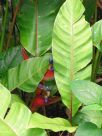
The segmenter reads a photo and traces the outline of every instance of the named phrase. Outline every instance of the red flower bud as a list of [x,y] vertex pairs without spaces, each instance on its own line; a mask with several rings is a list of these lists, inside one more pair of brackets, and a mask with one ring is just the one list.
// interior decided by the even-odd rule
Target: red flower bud
[[23,47],[22,50],[22,55],[24,60],[30,59],[29,58],[29,56],[28,56],[26,51]]
[[44,81],[49,80],[50,80],[54,78],[54,71],[48,70],[44,76],[43,80],[46,80]]

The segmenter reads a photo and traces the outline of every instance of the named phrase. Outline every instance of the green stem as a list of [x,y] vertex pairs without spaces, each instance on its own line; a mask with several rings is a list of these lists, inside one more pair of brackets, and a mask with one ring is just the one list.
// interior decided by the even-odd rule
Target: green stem
[[[95,82],[97,73],[97,71],[99,64],[101,56],[101,54],[99,50],[95,48],[97,47],[93,46],[93,57],[92,66],[92,70],[91,81]],[[95,17],[94,22],[97,22],[97,0],[96,0],[95,13]]]
[[0,48],[0,53],[2,51],[4,42],[6,29],[7,19],[8,11],[8,7],[9,5],[8,0],[6,0],[6,6],[4,18],[3,23],[3,28],[1,37]]
[[[94,20],[94,24],[97,20],[97,0],[96,1],[95,11]],[[95,58],[95,54],[96,48],[97,47],[93,46],[93,62]]]
[[98,68],[99,67],[99,63],[101,58],[101,53],[98,49],[96,52],[95,60],[94,58],[92,69],[92,72],[91,81],[95,82]]

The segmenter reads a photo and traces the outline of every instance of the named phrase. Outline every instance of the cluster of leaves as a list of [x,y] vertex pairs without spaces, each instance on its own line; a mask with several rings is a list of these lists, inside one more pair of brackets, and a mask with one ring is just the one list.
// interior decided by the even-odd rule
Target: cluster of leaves
[[[1,1],[0,12],[0,32],[1,30],[0,39],[0,108],[0,136],[47,136],[46,129],[56,132],[63,131],[68,131],[68,133],[71,133],[71,136],[75,133],[75,136],[86,136],[90,133],[90,136],[102,136],[102,123],[101,119],[102,115],[102,87],[96,84],[89,81],[89,80],[96,81],[96,77],[101,57],[102,47],[102,19],[97,22],[97,9],[96,0],[89,0],[91,1],[83,0],[31,0],[7,0],[5,1]],[[16,90],[20,92],[35,93],[36,90],[39,84],[42,80],[45,74],[49,67],[49,60],[53,55],[54,75],[56,84],[51,81],[52,89],[52,94],[55,94],[56,90],[54,88],[56,85],[61,96],[61,100],[68,110],[68,120],[61,118],[49,118],[40,114],[36,112],[32,114],[29,108],[18,95],[12,93],[12,91]],[[28,60],[24,60],[22,52],[24,48],[29,55]],[[95,14],[95,21],[91,21],[94,19],[94,12]],[[90,26],[90,22],[95,25]]]

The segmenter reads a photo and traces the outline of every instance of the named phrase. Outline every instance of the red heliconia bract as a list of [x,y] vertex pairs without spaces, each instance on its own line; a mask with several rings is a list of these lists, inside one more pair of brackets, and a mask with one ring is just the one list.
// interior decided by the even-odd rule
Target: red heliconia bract
[[24,60],[30,59],[29,58],[29,56],[28,56],[26,51],[23,47],[22,50],[22,55]]

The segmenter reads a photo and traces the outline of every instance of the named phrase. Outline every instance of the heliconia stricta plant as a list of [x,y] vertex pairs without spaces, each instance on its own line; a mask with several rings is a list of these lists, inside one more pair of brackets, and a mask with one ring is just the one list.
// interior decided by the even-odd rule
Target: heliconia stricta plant
[[[99,12],[102,8],[102,4],[101,0],[51,0],[1,0],[0,3],[0,136],[51,136],[49,135],[58,136],[88,136],[86,135],[95,136],[102,136],[102,99],[101,74],[102,68],[101,64],[102,40],[102,20],[100,20],[100,14]],[[56,106],[59,106],[60,112],[66,116],[55,115],[54,111]],[[46,110],[48,108],[52,111],[47,115]]]

